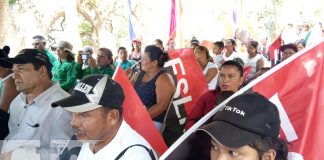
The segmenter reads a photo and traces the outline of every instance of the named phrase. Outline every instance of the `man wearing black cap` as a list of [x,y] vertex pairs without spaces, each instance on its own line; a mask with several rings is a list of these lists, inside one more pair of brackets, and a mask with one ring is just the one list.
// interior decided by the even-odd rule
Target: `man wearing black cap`
[[68,111],[73,112],[73,117],[71,123],[74,130],[74,134],[78,140],[84,142],[78,156],[78,160],[103,159],[123,159],[142,160],[155,159],[155,156],[148,142],[129,126],[124,120],[122,115],[124,96],[123,90],[119,84],[106,75],[98,75],[94,74],[86,77],[77,84],[74,89],[71,96],[53,103],[52,104],[53,107],[60,106]]
[[24,49],[14,58],[1,59],[0,62],[4,61],[13,64],[13,78],[15,81],[16,89],[21,93],[11,102],[9,110],[10,116],[8,125],[9,127],[9,133],[5,140],[1,152],[3,157],[11,157],[11,160],[20,159],[18,160],[27,159],[49,159],[49,149],[52,144],[53,140],[68,140],[72,135],[72,129],[70,123],[72,114],[61,108],[51,108],[50,103],[66,97],[70,95],[61,89],[58,83],[53,83],[51,80],[52,76],[51,71],[52,65],[47,55],[44,54],[35,49]]
[[280,62],[281,60],[281,62],[285,60],[297,52],[298,52],[298,49],[296,45],[292,43],[288,43],[290,44],[286,44],[280,47],[280,51],[282,52],[282,56]]
[[279,138],[280,122],[278,110],[274,104],[260,94],[254,93],[243,94],[236,97],[229,101],[214,117],[212,122],[198,129],[196,132],[204,132],[211,137],[211,144],[210,155],[212,160],[221,159],[226,159],[230,160],[234,159],[239,160],[243,159],[246,160],[271,160],[278,159],[287,160],[287,147],[285,142]]

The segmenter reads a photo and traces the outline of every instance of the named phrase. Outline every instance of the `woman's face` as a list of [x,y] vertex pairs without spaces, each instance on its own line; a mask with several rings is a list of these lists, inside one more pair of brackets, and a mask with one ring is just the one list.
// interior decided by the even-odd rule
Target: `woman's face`
[[239,69],[237,69],[237,67],[231,65],[221,66],[219,73],[219,84],[221,91],[231,91],[235,92],[239,90],[240,85],[242,84],[244,80],[240,73]]
[[194,51],[195,57],[197,61],[201,64],[207,64],[208,63],[208,59],[206,55],[206,52],[203,51],[198,48],[197,47]]
[[153,63],[155,62],[151,60],[149,56],[149,53],[145,52],[142,54],[142,57],[141,61],[142,69],[143,71],[147,71],[151,68],[154,67]]
[[235,46],[234,45],[231,41],[232,40],[226,40],[225,43],[225,47],[227,51],[233,51]]
[[228,148],[219,143],[213,139],[211,141],[211,147],[210,154],[211,160],[259,160],[259,156],[257,151],[248,145],[243,146],[243,147],[232,149],[233,148]]
[[248,54],[251,55],[255,55],[257,53],[257,49],[253,46],[250,44],[248,44],[247,49]]

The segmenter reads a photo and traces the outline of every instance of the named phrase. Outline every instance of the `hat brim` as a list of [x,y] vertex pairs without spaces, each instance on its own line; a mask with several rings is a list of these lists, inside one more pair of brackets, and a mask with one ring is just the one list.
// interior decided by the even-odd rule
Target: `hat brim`
[[22,64],[31,63],[25,59],[21,58],[5,58],[7,59],[3,59],[3,61],[7,61],[5,62],[12,64],[10,65],[15,64]]
[[237,127],[223,121],[215,121],[207,125],[203,126],[196,130],[197,131],[203,131],[210,135],[211,137],[224,146],[230,148],[239,148],[252,143],[253,142],[258,138],[262,136]]
[[53,107],[57,107],[59,106],[66,110],[70,112],[77,112],[75,113],[81,112],[85,112],[89,111],[102,107],[102,106],[91,102],[86,98],[82,97],[78,97],[71,95],[73,96],[68,97],[58,101],[52,103],[51,106]]

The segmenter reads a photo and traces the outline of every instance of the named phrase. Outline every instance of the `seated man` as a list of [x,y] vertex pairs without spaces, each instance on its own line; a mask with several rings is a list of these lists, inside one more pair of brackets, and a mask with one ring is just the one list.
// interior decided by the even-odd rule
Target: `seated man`
[[266,160],[276,160],[274,159],[286,160],[288,149],[285,141],[279,138],[280,122],[278,110],[276,106],[263,96],[257,93],[241,94],[234,98],[227,103],[224,108],[217,112],[213,118],[213,122],[210,123],[197,129],[196,134],[203,133],[208,133],[204,135],[208,137],[211,143],[210,152],[210,159],[213,160],[219,159],[253,160],[259,159]]
[[52,75],[51,73],[52,65],[48,56],[35,49],[24,49],[14,58],[0,59],[3,61],[13,64],[13,78],[15,81],[17,91],[22,92],[11,102],[9,109],[10,116],[8,125],[9,127],[9,133],[4,142],[2,147],[0,159],[4,157],[11,157],[12,160],[17,159],[21,160],[40,159],[49,159],[49,148],[52,144],[53,140],[67,140],[71,137],[73,132],[70,123],[72,114],[61,108],[51,108],[50,103],[59,100],[70,95],[61,89],[58,83],[54,83],[51,81]]
[[130,127],[123,118],[122,113],[122,107],[124,99],[124,94],[121,86],[106,75],[99,75],[95,74],[86,77],[79,82],[74,89],[71,96],[56,102],[52,103],[53,107],[61,106],[68,111],[73,112],[73,118],[71,124],[74,129],[76,138],[84,143],[78,156],[78,160],[91,160],[114,159],[123,159],[142,160],[155,159],[155,156],[151,149],[151,147],[146,140]]

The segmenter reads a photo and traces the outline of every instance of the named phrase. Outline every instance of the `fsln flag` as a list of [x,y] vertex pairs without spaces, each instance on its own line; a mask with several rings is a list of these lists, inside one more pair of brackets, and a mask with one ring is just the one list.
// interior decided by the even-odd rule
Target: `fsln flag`
[[165,122],[166,126],[163,132],[164,138],[169,146],[171,144],[183,134],[183,131],[186,120],[186,114],[190,112],[191,109],[196,102],[202,94],[208,91],[208,87],[207,82],[204,76],[201,68],[196,60],[191,48],[185,48],[172,51],[168,52],[170,59],[168,62],[166,62],[164,66],[168,72],[172,75],[176,85],[176,90],[173,97],[173,100],[168,110],[166,115]]
[[[288,157],[289,160],[306,160],[321,159],[324,155],[324,136],[323,138],[324,130],[323,126],[324,120],[324,82],[324,38],[322,41],[316,45],[297,53],[279,64],[264,74],[241,89],[216,107],[205,116],[192,127],[171,146],[159,159],[176,159],[178,160],[191,159],[195,156],[200,156],[200,159],[210,159],[206,154],[206,149],[211,143],[201,144],[202,139],[195,138],[194,130],[203,125],[219,110],[230,100],[236,96],[248,92],[252,89],[268,98],[277,106],[280,113],[281,125],[280,137],[285,139],[290,143]],[[201,150],[203,147],[205,150]]]
[[159,155],[162,155],[167,149],[167,147],[163,139],[163,138],[157,129],[154,125],[152,120],[137,94],[120,65],[117,68],[113,77],[114,80],[120,84],[123,90],[125,95],[125,99],[123,105],[123,115],[126,122],[136,131],[150,143],[150,144]]

